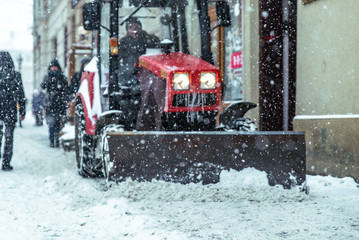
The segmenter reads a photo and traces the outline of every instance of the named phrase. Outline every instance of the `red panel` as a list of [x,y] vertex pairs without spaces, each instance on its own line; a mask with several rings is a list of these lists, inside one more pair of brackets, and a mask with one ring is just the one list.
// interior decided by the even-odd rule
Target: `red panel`
[[81,84],[83,80],[87,80],[88,84],[88,88],[86,92],[89,96],[89,100],[90,106],[88,106],[86,101],[83,99],[86,97],[84,97],[82,92],[79,92],[76,97],[80,97],[82,100],[84,111],[86,123],[86,130],[87,134],[92,135],[96,134],[95,133],[95,128],[97,120],[97,115],[92,117],[94,121],[93,123],[88,115],[89,115],[90,110],[89,109],[90,107],[92,110],[93,105],[94,93],[94,80],[95,72],[92,72],[84,71],[81,78]]
[[91,109],[93,105],[94,91],[94,80],[93,82],[94,78],[95,72],[91,72],[85,71],[82,73],[81,82],[85,79],[88,81],[88,87],[89,87],[88,91],[90,99],[91,107]]

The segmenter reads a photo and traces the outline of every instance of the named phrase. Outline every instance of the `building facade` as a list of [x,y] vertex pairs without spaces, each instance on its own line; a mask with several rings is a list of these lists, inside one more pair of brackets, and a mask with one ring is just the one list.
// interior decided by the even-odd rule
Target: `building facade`
[[[257,103],[259,107],[249,113],[262,129],[285,130],[285,118],[287,122],[287,128],[297,131],[305,131],[306,137],[307,161],[307,173],[312,174],[330,175],[338,177],[350,176],[359,181],[359,104],[359,94],[355,94],[359,91],[358,50],[358,32],[354,30],[359,23],[358,13],[359,7],[356,0],[341,1],[331,0],[322,1],[318,0],[269,1],[265,0],[243,0],[243,59],[244,99]],[[286,110],[284,96],[287,91],[288,97]],[[263,88],[271,90],[263,94]],[[284,83],[290,85],[285,90]],[[263,118],[267,126],[263,125]]]
[[[298,4],[297,77],[297,101],[296,116],[294,120],[295,128],[306,132],[308,171],[317,174],[337,176],[341,177],[350,176],[359,181],[359,107],[359,67],[359,32],[355,30],[359,23],[359,6],[356,0],[339,1],[331,0],[324,1],[302,1],[306,4]],[[336,14],[340,14],[340,18],[335,18]]]
[[65,74],[69,79],[75,71],[79,69],[79,63],[78,59],[85,55],[90,55],[91,37],[91,33],[84,30],[82,26],[82,13],[81,8],[84,2],[88,2],[83,0],[62,0],[58,1],[52,0],[34,0],[33,5],[34,20],[33,29],[34,46],[33,50],[34,60],[34,87],[38,87],[47,71],[49,62],[54,58],[58,59]]

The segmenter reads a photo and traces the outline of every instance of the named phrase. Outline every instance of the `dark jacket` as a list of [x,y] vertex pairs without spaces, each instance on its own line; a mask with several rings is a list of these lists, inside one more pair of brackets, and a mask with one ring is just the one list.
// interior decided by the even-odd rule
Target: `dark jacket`
[[119,85],[120,89],[130,89],[134,92],[138,92],[140,91],[135,89],[138,88],[137,78],[137,74],[138,68],[137,69],[138,62],[138,58],[142,55],[146,53],[146,48],[157,48],[160,42],[159,38],[155,35],[149,34],[143,30],[137,38],[132,38],[129,34],[119,40],[119,58],[120,64]]
[[[47,91],[45,96],[43,105],[46,111],[46,117],[48,114],[60,116],[64,116],[66,114],[66,110],[67,94],[68,90],[67,88],[68,84],[67,83],[67,79],[61,70],[58,63],[56,59],[55,59],[50,62],[48,73],[44,78],[40,86]],[[50,71],[50,67],[54,65],[58,66],[60,70],[58,71]]]
[[129,66],[133,68],[134,64],[138,63],[138,58],[142,55],[146,53],[146,49],[149,48],[156,48],[160,42],[159,38],[155,35],[149,34],[145,31],[142,30],[140,34],[137,38],[133,38],[129,35],[127,35],[119,40],[119,54],[120,66]]
[[11,57],[9,53],[4,51],[0,51],[0,121],[3,121],[9,124],[15,124],[17,120],[17,102],[19,105],[20,116],[25,116],[25,105],[26,101],[21,77],[21,73],[14,71],[14,64]]

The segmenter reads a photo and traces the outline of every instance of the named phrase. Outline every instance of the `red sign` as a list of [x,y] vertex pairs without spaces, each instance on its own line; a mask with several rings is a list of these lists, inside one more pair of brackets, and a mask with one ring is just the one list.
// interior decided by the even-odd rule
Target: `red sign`
[[238,53],[233,53],[231,57],[231,68],[241,68],[243,64],[242,63],[242,52],[236,52]]

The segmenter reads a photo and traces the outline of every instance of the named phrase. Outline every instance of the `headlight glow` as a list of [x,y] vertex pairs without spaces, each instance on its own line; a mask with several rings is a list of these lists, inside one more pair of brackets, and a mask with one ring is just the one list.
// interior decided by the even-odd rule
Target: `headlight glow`
[[203,89],[215,89],[216,87],[216,73],[214,72],[203,72],[202,74],[201,72],[200,83],[200,88]]
[[175,73],[174,75],[173,82],[173,86],[175,90],[188,90],[190,87],[190,82],[189,73]]

